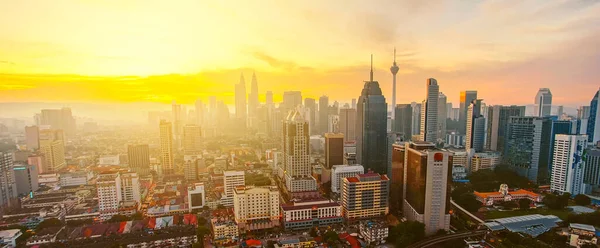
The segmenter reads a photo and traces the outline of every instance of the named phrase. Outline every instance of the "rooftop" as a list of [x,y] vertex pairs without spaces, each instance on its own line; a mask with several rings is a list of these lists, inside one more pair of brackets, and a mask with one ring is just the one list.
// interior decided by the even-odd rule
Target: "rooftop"
[[517,232],[527,234],[535,238],[536,237],[548,231],[553,228],[559,226],[556,224],[562,221],[556,216],[552,215],[548,215],[532,214],[534,215],[529,215],[496,219],[489,220],[483,224],[493,231],[507,230],[513,232]]
[[[479,192],[475,191],[473,194],[482,198],[495,197],[501,197],[504,195],[500,192]],[[518,189],[520,190],[513,191],[509,191],[508,194],[511,195],[520,195],[525,194],[535,198],[539,196],[540,195],[533,192],[522,189]]]
[[586,224],[571,223],[569,226],[571,228],[575,229],[579,229],[587,231],[594,232],[596,231],[594,226]]

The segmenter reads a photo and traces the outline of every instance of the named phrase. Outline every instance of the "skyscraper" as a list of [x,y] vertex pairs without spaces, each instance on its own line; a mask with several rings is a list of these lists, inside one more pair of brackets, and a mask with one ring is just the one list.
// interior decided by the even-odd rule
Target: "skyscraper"
[[127,148],[129,165],[130,169],[142,176],[148,175],[150,168],[150,163],[149,146],[146,144],[140,144],[136,145],[128,145],[128,150]]
[[423,106],[419,103],[413,102],[411,103],[412,111],[412,135],[416,135],[420,136],[421,115],[421,106]]
[[281,109],[284,116],[284,117],[287,116],[288,112],[297,108],[299,104],[300,106],[302,103],[302,93],[299,91],[285,91],[283,95],[283,100],[282,104],[280,104],[279,108]]
[[32,151],[35,150],[39,149],[39,127],[37,126],[26,126],[25,128],[25,132],[27,149]]
[[205,123],[206,110],[205,106],[202,101],[203,100],[197,99],[195,102],[195,107],[196,121],[195,123],[200,126],[204,125]]
[[587,126],[586,132],[588,136],[588,142],[597,143],[600,139],[600,111],[599,100],[600,88],[595,94],[593,98],[590,103],[590,111]]
[[246,97],[246,93],[245,82],[243,74],[241,74],[239,83],[235,85],[235,111],[236,115],[235,115],[238,122],[240,122],[239,124],[243,125],[243,127],[246,127],[247,110]]
[[396,99],[396,76],[399,70],[399,67],[397,66],[396,59],[396,50],[394,47],[394,61],[392,66],[390,69],[391,72],[393,76],[392,91],[392,104],[391,102],[392,110],[392,120],[395,121],[396,119],[395,115]]
[[201,130],[200,126],[188,124],[189,125],[184,126],[183,131],[183,147],[185,155],[190,155],[197,154],[201,153],[202,149],[201,144],[202,146],[201,134]]
[[182,115],[182,109],[180,104],[176,104],[176,100],[172,100],[172,113],[173,135],[173,142],[175,146],[176,149],[180,148],[181,146],[182,126],[183,124]]
[[256,109],[257,109],[259,105],[258,94],[258,84],[256,76],[257,75],[253,72],[251,84],[251,91],[249,95],[248,96],[248,116],[251,117],[255,117],[256,115]]
[[403,208],[403,213],[406,218],[411,221],[418,221],[425,224],[425,231],[427,235],[431,235],[441,229],[445,230],[449,230],[450,222],[450,197],[451,189],[453,156],[451,152],[444,150],[436,149],[434,143],[424,142],[406,142],[403,147],[395,147],[398,151],[399,155],[404,155],[404,172],[405,172],[402,190]]
[[552,171],[551,178],[551,190],[554,192],[565,193],[569,193],[574,196],[580,194],[585,193],[584,184],[584,168],[585,164],[583,159],[584,152],[587,142],[587,135],[573,135],[557,134],[555,137]]
[[468,108],[466,119],[467,120],[466,133],[466,144],[465,146],[467,150],[472,150],[475,152],[482,152],[484,147],[485,127],[485,118],[481,114],[481,109],[482,99],[477,99],[472,101]]
[[412,136],[412,114],[413,110],[411,104],[397,104],[394,111],[396,119],[394,123],[394,128],[393,130],[401,135],[401,140],[406,141],[411,140]]
[[459,131],[462,135],[466,133],[466,118],[468,106],[473,100],[477,99],[477,91],[463,91],[461,92],[460,93],[460,107],[459,120],[459,124],[460,128]]
[[328,117],[330,112],[329,107],[329,98],[324,95],[319,98],[319,117],[318,126],[319,130],[318,133],[321,134],[327,132],[328,128]]
[[245,185],[245,171],[223,171],[223,179],[224,195],[221,201],[224,206],[233,206],[234,201],[233,199],[234,195],[234,191],[236,187]]
[[364,82],[364,87],[358,100],[357,107],[356,129],[357,145],[357,163],[361,164],[368,170],[383,174],[387,172],[387,105],[378,82],[373,80],[372,57],[371,58],[371,63],[370,80]]
[[552,98],[552,94],[548,88],[540,88],[536,95],[535,102],[536,107],[535,114],[540,117],[548,116],[551,114]]
[[441,141],[445,140],[446,130],[447,108],[447,97],[441,92],[439,92],[438,103],[438,114],[437,119],[438,117],[437,135],[438,139],[443,140]]
[[584,179],[584,183],[590,186],[590,191],[594,194],[600,192],[600,146],[593,148],[589,148],[584,152],[583,159],[585,163]]
[[344,135],[340,133],[325,133],[325,168],[330,169],[335,165],[343,165],[344,147]]
[[45,160],[44,163],[45,168],[44,171],[46,173],[55,173],[59,171],[66,166],[65,153],[65,142],[64,133],[62,130],[50,129],[40,130],[39,136],[40,140],[40,150],[44,155]]
[[304,112],[300,106],[289,113],[283,127],[282,145],[284,154],[285,181],[287,189],[293,195],[296,193],[316,191],[317,188],[316,181],[312,176],[312,171],[310,161],[310,139],[309,126],[305,119]]
[[493,105],[488,110],[488,117],[487,124],[488,126],[487,131],[486,148],[493,151],[503,151],[505,143],[505,138],[510,117],[514,116],[521,117],[525,115],[525,106],[517,106],[513,105],[511,106]]
[[340,108],[339,123],[339,129],[340,133],[344,134],[344,140],[346,141],[350,141],[352,142],[356,140],[356,109],[352,108],[342,108],[341,110]]
[[522,176],[528,177],[529,180],[538,184],[545,184],[550,183],[554,137],[558,134],[569,134],[573,130],[571,121],[559,121],[554,117],[513,117],[510,117],[508,126],[504,151],[504,159],[516,172]]
[[72,112],[70,108],[62,108],[60,109],[42,109],[41,112],[40,119],[41,125],[48,125],[52,129],[59,129],[63,130],[68,137],[74,136],[76,127],[75,120],[72,115]]
[[14,207],[16,203],[17,197],[17,187],[15,183],[15,176],[14,172],[12,154],[4,152],[0,152],[0,206],[3,210],[6,207]]
[[309,125],[311,133],[312,134],[316,134],[317,132],[316,127],[315,129],[316,123],[316,114],[317,110],[316,101],[314,98],[305,98],[304,100],[304,104],[305,108],[309,111],[309,115],[308,117],[309,121]]
[[426,99],[422,103],[421,116],[420,137],[421,141],[436,143],[438,142],[437,132],[438,124],[438,108],[439,90],[439,86],[436,80],[432,78],[427,79],[426,90],[427,90]]
[[266,105],[269,106],[273,105],[274,104],[273,99],[273,92],[271,91],[267,91],[266,94],[265,98],[266,102]]
[[161,160],[161,165],[158,173],[160,177],[161,176],[166,175],[170,175],[174,173],[174,165],[173,142],[173,137],[172,126],[171,122],[168,122],[162,119],[159,125],[160,131],[160,138]]

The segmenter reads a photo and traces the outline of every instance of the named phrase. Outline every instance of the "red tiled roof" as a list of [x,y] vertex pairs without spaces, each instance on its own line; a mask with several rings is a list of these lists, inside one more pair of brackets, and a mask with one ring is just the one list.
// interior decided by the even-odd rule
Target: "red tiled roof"
[[351,182],[355,183],[361,181],[356,177],[347,177],[349,178],[345,178],[350,182]]

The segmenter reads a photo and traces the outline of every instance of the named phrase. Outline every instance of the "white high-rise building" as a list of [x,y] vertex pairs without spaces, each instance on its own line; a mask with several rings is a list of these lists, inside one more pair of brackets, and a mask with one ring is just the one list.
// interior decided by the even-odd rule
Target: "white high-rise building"
[[161,180],[163,175],[169,175],[174,173],[174,168],[173,145],[173,128],[171,123],[162,119],[159,125],[160,131],[160,138],[161,160],[161,165],[158,172],[159,178]]
[[555,138],[552,169],[551,180],[551,190],[555,192],[564,193],[569,193],[574,196],[585,192],[583,180],[584,168],[585,164],[582,158],[584,150],[587,144],[587,135],[576,135],[556,134]]
[[297,192],[316,191],[317,189],[316,181],[312,175],[312,168],[310,162],[310,135],[309,126],[304,117],[304,111],[300,108],[296,108],[290,112],[283,126],[284,134],[282,137],[282,142],[284,155],[285,181],[288,192]]
[[426,100],[423,101],[421,107],[420,139],[423,141],[435,143],[438,141],[437,133],[438,123],[438,108],[439,90],[439,86],[436,80],[430,77],[427,81],[427,91]]
[[279,191],[276,186],[264,186],[260,187],[250,186],[239,186],[234,189],[234,210],[235,220],[241,230],[256,230],[272,228],[280,225],[280,196]]
[[481,114],[481,99],[477,99],[470,102],[468,108],[466,118],[466,146],[467,151],[482,152],[484,147],[485,139],[485,118]]
[[18,204],[17,197],[18,197],[17,190],[17,185],[15,182],[15,176],[13,160],[11,153],[0,152],[0,206],[5,207],[13,207],[17,202]]
[[205,198],[205,188],[203,183],[197,183],[190,185],[188,188],[188,207],[190,211],[190,212],[194,209],[198,209],[203,207],[206,203]]
[[549,88],[540,88],[538,92],[537,93],[535,100],[536,107],[535,114],[540,117],[548,116],[551,114],[552,98],[552,94]]
[[98,202],[100,217],[103,220],[108,220],[114,215],[118,214],[119,205],[122,200],[121,185],[121,179],[119,173],[106,173],[102,174],[99,174],[96,183]]
[[245,186],[245,171],[223,171],[224,189],[224,194],[221,201],[224,206],[233,206],[233,201],[234,191],[237,186]]
[[137,204],[139,208],[141,200],[139,178],[136,172],[108,172],[99,174],[96,183],[99,210],[101,219],[106,220],[119,213],[119,208],[123,202],[129,202]]
[[199,171],[200,167],[204,167],[204,161],[201,156],[202,155],[184,155],[184,171],[185,177],[188,182],[197,180],[198,178]]
[[339,193],[342,186],[343,179],[349,177],[353,177],[360,174],[364,174],[364,167],[361,165],[334,165],[331,170],[331,188],[332,192]]
[[404,171],[403,194],[403,212],[405,217],[409,220],[414,221],[418,221],[425,224],[425,233],[430,236],[441,229],[445,230],[449,230],[450,224],[450,216],[449,209],[446,205],[450,199],[449,191],[450,183],[449,177],[451,173],[453,153],[446,150],[437,149],[433,143],[427,142],[410,143],[408,142],[404,144],[404,161],[407,161]]

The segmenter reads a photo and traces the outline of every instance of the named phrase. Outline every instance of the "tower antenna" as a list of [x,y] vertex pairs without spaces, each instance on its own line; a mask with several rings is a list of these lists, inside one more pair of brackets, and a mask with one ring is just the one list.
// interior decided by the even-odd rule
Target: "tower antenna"
[[371,83],[373,80],[373,54],[371,54],[371,63],[370,78]]

